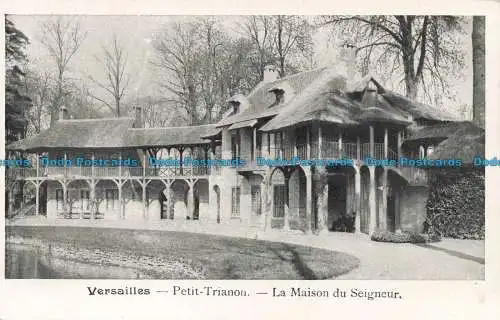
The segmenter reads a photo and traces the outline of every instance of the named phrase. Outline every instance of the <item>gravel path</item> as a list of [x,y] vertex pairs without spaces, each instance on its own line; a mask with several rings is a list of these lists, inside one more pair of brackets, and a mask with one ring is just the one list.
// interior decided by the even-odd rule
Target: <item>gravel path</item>
[[403,244],[382,243],[370,241],[366,235],[360,235],[341,233],[328,233],[320,236],[299,234],[295,232],[272,231],[264,232],[232,225],[216,225],[199,221],[162,221],[151,223],[131,221],[113,221],[59,220],[51,221],[36,217],[14,221],[9,225],[55,225],[139,229],[187,231],[241,237],[284,242],[310,246],[344,252],[356,256],[361,262],[358,268],[337,279],[365,279],[376,280],[380,279],[405,280],[484,280],[485,267],[484,262],[484,241],[445,239],[441,242],[427,245]]

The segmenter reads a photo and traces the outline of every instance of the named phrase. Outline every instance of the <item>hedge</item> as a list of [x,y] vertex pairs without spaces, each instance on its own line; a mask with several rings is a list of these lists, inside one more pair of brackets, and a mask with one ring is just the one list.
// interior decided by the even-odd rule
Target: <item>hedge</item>
[[453,170],[449,168],[445,170],[431,170],[431,175],[429,195],[427,203],[427,219],[425,227],[425,231],[439,233],[441,236],[459,239],[484,239],[485,229],[485,204],[484,169],[466,168],[462,168]]
[[420,234],[407,232],[397,233],[386,231],[376,231],[371,235],[371,240],[378,242],[404,243],[420,243],[437,242],[441,240],[440,236],[436,234]]

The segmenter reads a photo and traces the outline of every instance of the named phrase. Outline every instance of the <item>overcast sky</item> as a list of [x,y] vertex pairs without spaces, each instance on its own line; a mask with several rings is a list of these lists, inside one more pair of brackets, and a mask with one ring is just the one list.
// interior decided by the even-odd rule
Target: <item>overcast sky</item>
[[[151,41],[154,33],[162,30],[162,25],[173,20],[181,20],[186,18],[179,16],[83,16],[72,16],[80,22],[82,30],[87,31],[87,36],[80,49],[71,62],[70,67],[72,76],[83,79],[90,84],[88,78],[89,74],[98,79],[102,79],[103,75],[102,68],[94,56],[102,55],[102,46],[108,45],[115,33],[128,54],[128,71],[131,76],[130,88],[127,99],[134,98],[134,95],[151,95],[166,94],[158,91],[152,67],[149,61],[153,53]],[[54,71],[53,62],[48,59],[48,52],[40,41],[42,36],[40,25],[45,21],[54,17],[48,16],[22,15],[9,16],[17,27],[27,35],[30,40],[30,44],[27,51],[30,61],[39,68],[49,68]],[[472,104],[472,83],[471,50],[470,31],[467,27],[467,34],[463,34],[467,45],[466,66],[463,79],[452,79],[459,103]],[[316,58],[320,65],[325,65],[329,63],[333,63],[335,54],[334,44],[328,42],[326,32],[321,32],[314,35]],[[221,20],[228,30],[235,31],[240,18],[236,16],[220,16]]]

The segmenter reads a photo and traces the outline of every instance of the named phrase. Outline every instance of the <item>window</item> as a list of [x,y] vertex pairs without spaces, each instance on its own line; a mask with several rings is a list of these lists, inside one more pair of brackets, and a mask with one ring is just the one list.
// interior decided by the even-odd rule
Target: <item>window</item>
[[231,217],[236,218],[236,217],[240,217],[240,187],[233,187],[232,190],[232,204]]
[[260,186],[256,185],[255,186],[251,186],[251,190],[252,208],[252,212],[256,215],[261,215],[262,211],[261,200],[261,190]]
[[111,210],[118,209],[118,190],[116,189],[108,189],[105,191],[106,201],[106,210]]
[[434,148],[432,145],[427,147],[427,151],[426,153],[427,157],[431,156],[434,150]]
[[84,210],[89,210],[90,208],[89,200],[90,196],[90,192],[87,190],[81,190],[80,192],[81,208]]
[[286,192],[286,187],[283,183],[283,185],[274,185],[274,196],[273,213],[273,217],[276,218],[283,218],[285,215]]
[[63,190],[61,189],[56,189],[56,204],[57,210],[63,210],[63,200],[64,202]]

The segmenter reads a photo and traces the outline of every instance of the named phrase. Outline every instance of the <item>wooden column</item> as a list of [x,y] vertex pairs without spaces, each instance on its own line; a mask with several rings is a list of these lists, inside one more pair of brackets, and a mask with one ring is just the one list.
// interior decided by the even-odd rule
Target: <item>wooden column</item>
[[338,158],[340,159],[343,158],[342,153],[342,132],[339,132],[338,141],[338,150],[339,154]]
[[92,179],[89,184],[90,186],[89,199],[91,207],[90,212],[90,219],[94,219],[96,214],[98,211],[98,207],[96,201],[95,190],[97,183],[96,181]]
[[321,125],[322,124],[318,125],[318,159],[321,159],[321,150],[323,147],[323,136],[321,132]]
[[379,227],[382,231],[387,229],[387,207],[388,185],[388,171],[386,167],[383,168],[382,177],[382,199],[379,210]]
[[355,230],[356,234],[361,232],[361,198],[360,194],[361,188],[361,168],[356,166],[355,171],[355,206],[356,210],[355,219]]
[[[38,216],[39,214],[39,202],[40,184],[41,184],[39,180],[36,180],[35,187],[36,187],[35,202],[35,215]],[[38,169],[37,167],[37,171],[38,173]]]
[[143,179],[144,179],[146,175],[147,161],[146,163],[147,159],[147,150],[145,149],[143,149]]
[[375,174],[376,172],[375,167],[371,166],[367,168],[369,168],[370,175],[369,194],[369,212],[370,216],[369,223],[369,230],[370,236],[376,229],[377,218],[376,199],[376,183]]
[[401,131],[398,131],[397,134],[397,150],[398,162],[402,155],[402,135]]
[[118,198],[119,206],[119,211],[120,219],[124,219],[124,215],[122,194],[122,185],[123,185],[121,180],[119,178],[118,183],[118,194],[119,200]]
[[120,151],[119,154],[119,177],[122,177],[122,151]]
[[143,213],[143,217],[146,221],[147,219],[147,199],[146,195],[147,189],[147,184],[144,178],[143,179],[141,186],[142,184],[142,195]]
[[318,179],[316,183],[318,196],[317,199],[317,219],[318,233],[320,234],[328,232],[327,224],[328,210],[328,178],[326,168],[322,167],[317,167],[318,171],[317,175],[317,179]]
[[388,141],[388,130],[386,127],[384,130],[384,158],[387,159],[388,157],[389,144]]
[[253,129],[253,148],[252,153],[253,151],[253,157],[252,161],[255,163],[256,162],[257,154],[257,129],[255,126]]
[[369,127],[369,136],[370,134],[369,140],[370,138],[369,147],[369,156],[372,158],[376,157],[375,156],[375,144],[374,131],[374,127],[375,126],[371,125]]
[[303,169],[308,172],[306,172],[306,218],[305,216],[306,221],[305,228],[305,233],[308,234],[311,232],[311,227],[312,205],[312,182],[311,171],[310,166],[307,167]]
[[310,127],[307,127],[306,134],[306,151],[307,159],[311,159],[311,142],[310,131]]
[[95,159],[95,153],[93,150],[92,155],[92,159],[91,172],[91,176],[94,177],[95,175],[95,167],[94,163]]
[[187,198],[187,213],[190,220],[193,220],[194,216],[194,208],[195,210],[194,203],[194,189],[195,181],[189,181],[188,184],[189,186]]
[[361,160],[361,148],[360,139],[358,135],[357,137],[356,147],[357,159],[360,160]]
[[284,225],[283,230],[286,231],[290,230],[289,219],[289,200],[290,196],[289,191],[289,180],[290,176],[289,174],[285,174],[284,176],[285,182],[285,191],[286,195],[284,211]]

